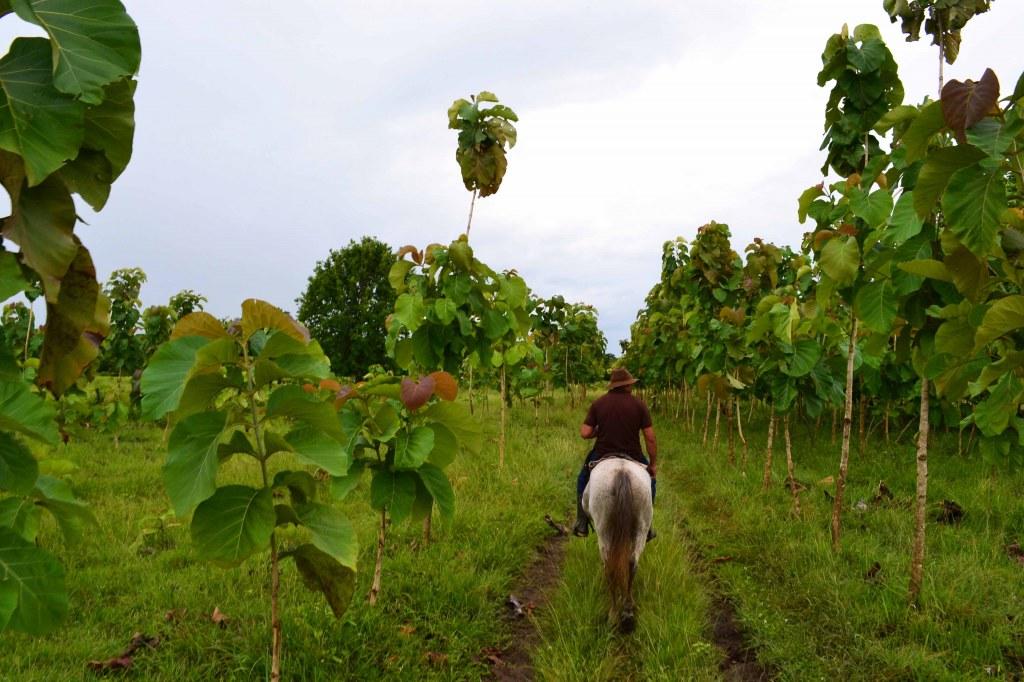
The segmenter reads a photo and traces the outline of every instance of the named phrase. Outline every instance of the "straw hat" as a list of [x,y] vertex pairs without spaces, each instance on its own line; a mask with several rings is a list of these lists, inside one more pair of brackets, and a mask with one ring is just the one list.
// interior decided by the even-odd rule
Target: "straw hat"
[[619,387],[632,385],[638,382],[638,380],[632,376],[628,370],[624,368],[617,368],[612,370],[608,390],[611,390]]

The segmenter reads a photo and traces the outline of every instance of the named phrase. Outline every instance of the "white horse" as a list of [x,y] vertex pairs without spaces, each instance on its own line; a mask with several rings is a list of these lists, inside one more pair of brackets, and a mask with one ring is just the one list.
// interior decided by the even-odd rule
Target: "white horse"
[[593,468],[582,501],[584,509],[593,522],[598,538],[600,552],[611,596],[609,620],[625,633],[632,632],[636,622],[632,585],[639,559],[644,549],[653,514],[650,476],[643,465],[631,459],[614,457],[599,461]]

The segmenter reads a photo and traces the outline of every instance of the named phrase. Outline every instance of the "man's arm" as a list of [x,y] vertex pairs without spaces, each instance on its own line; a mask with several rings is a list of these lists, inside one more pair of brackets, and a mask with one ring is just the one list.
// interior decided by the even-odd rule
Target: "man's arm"
[[597,434],[597,429],[585,423],[582,423],[580,429],[580,434],[581,438],[589,440],[595,438]]
[[656,438],[653,426],[648,426],[643,429],[643,434],[645,442],[647,455],[650,463],[648,467],[648,470],[652,478],[656,476],[657,445]]

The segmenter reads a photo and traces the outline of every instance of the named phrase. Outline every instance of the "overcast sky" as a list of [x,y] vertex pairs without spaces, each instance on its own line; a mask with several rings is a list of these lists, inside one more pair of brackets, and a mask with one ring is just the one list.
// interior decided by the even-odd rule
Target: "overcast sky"
[[[205,294],[215,315],[237,315],[243,298],[260,297],[291,310],[316,262],[354,238],[371,234],[394,246],[450,241],[464,230],[469,201],[454,159],[456,133],[447,129],[446,110],[453,100],[487,88],[519,113],[519,144],[510,151],[508,172],[499,194],[477,202],[471,239],[478,257],[496,269],[515,268],[542,297],[557,294],[595,305],[614,353],[659,274],[661,244],[713,219],[730,225],[738,252],[755,236],[797,246],[804,228],[796,222],[796,197],[818,180],[825,91],[815,84],[824,42],[844,24],[878,24],[896,57],[910,103],[937,89],[937,50],[925,41],[908,44],[883,13],[881,0],[823,0],[680,2],[403,2],[127,0],[127,8],[141,28],[143,57],[138,89],[134,156],[101,215],[81,209],[90,225],[78,228],[104,279],[115,268],[140,266],[150,277],[142,292],[145,305],[162,303],[183,287]],[[1024,66],[1016,35],[1024,22],[1024,2],[996,0],[992,11],[969,24],[958,63],[946,69],[947,78],[977,78],[991,65],[1008,93]],[[32,31],[11,15],[0,22],[2,40]]]

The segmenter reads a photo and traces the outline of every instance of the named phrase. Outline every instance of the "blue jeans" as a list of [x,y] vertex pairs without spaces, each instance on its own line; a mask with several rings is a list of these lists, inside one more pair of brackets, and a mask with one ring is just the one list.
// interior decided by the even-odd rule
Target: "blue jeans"
[[[590,464],[601,457],[593,450],[587,455],[577,480],[577,499],[580,499],[589,481],[591,470]],[[652,505],[656,495],[656,478],[652,477],[651,481]],[[638,461],[645,465],[649,465],[647,458],[642,455],[634,461]]]

